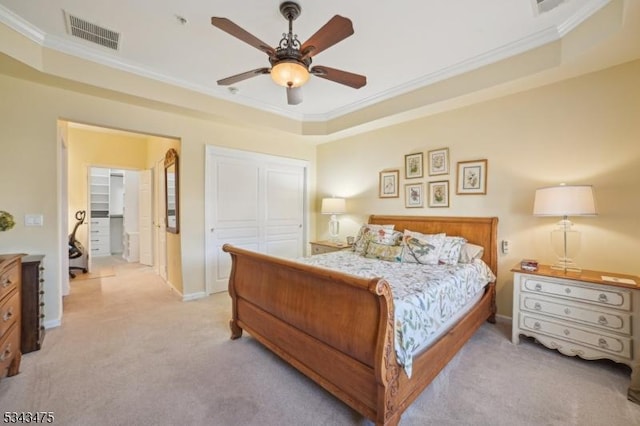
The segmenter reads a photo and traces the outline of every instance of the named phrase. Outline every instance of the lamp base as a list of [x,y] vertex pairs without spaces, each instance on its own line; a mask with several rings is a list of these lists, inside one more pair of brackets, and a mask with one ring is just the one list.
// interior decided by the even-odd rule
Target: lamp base
[[338,243],[339,241],[339,222],[337,219],[336,215],[331,215],[331,217],[329,221],[329,233],[330,237],[329,240],[334,243]]
[[559,261],[552,265],[551,264],[551,269],[556,270],[567,272],[575,272],[579,273],[582,272],[582,268],[578,267],[575,263],[572,262],[568,264],[563,263]]
[[572,222],[565,217],[563,220],[559,221],[556,229],[551,232],[551,240],[554,251],[557,257],[556,261],[550,268],[566,272],[580,272],[583,270],[574,262],[573,257],[579,252],[581,243],[580,233],[572,228]]

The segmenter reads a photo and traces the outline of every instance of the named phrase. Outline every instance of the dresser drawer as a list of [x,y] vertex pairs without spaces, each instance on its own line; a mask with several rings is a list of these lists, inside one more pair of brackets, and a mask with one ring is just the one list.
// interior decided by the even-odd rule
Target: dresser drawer
[[90,224],[91,228],[100,227],[104,227],[108,229],[110,225],[110,218],[106,217],[107,218],[91,218],[90,220]]
[[107,256],[111,254],[110,248],[110,244],[101,243],[97,243],[99,244],[92,244],[91,249],[91,254],[95,256]]
[[17,356],[20,349],[20,335],[19,330],[20,328],[18,324],[13,324],[7,335],[0,339],[0,379],[8,374],[8,370],[13,360]]
[[631,308],[631,292],[621,288],[611,287],[602,288],[602,286],[595,288],[577,284],[571,281],[558,279],[553,282],[540,277],[524,276],[521,282],[521,290],[524,291],[561,297],[572,300],[597,304],[597,305],[629,311]]
[[312,245],[312,253],[313,255],[318,254],[322,254],[332,252],[336,250],[332,248],[324,246],[316,245]]
[[0,301],[11,292],[15,289],[20,281],[20,273],[19,262],[18,260],[14,260],[0,270]]
[[606,330],[629,335],[631,334],[631,314],[620,311],[600,309],[596,306],[590,305],[581,305],[568,302],[564,303],[562,300],[558,299],[545,298],[544,296],[532,295],[524,293],[521,299],[520,310],[530,311],[578,322],[586,325],[598,327]]
[[0,340],[7,333],[9,329],[19,318],[21,301],[19,292],[16,289],[13,293],[3,300],[0,306]]
[[571,343],[628,359],[632,359],[632,342],[630,338],[619,336],[611,336],[603,333],[599,333],[564,324],[558,323],[522,312],[520,315],[520,328],[523,330],[528,330],[535,333],[548,335]]

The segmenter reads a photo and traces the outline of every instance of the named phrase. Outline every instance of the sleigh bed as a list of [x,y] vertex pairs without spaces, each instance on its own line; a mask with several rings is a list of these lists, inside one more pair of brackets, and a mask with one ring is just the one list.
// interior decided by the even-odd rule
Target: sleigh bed
[[[231,338],[238,339],[245,330],[264,345],[353,409],[380,425],[396,425],[403,412],[420,394],[483,323],[495,321],[495,281],[488,284],[478,301],[459,319],[426,348],[414,356],[411,377],[407,375],[398,361],[394,345],[394,305],[390,286],[384,279],[362,277],[225,245],[222,249],[230,254],[233,261],[228,289],[232,300]],[[484,247],[482,259],[497,276],[497,218],[392,216],[372,215],[368,224],[386,225],[393,224],[396,230],[406,229],[426,234],[444,233],[465,238],[468,242]]]

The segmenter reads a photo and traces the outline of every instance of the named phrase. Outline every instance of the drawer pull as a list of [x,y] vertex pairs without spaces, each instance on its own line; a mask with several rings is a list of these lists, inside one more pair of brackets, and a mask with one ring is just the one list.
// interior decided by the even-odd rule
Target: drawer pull
[[39,281],[41,283],[43,283],[45,281],[42,277]]
[[534,309],[538,311],[540,311],[542,308],[540,304],[541,303],[536,302],[534,305]]
[[10,320],[13,316],[13,307],[11,306],[4,314],[2,318],[4,323]]
[[534,288],[537,291],[541,291],[542,289],[542,288],[541,284],[537,283]]
[[44,295],[44,290],[42,290],[38,293],[41,295]]
[[598,342],[598,346],[605,349],[608,349],[608,345],[607,341],[603,338],[599,338]]
[[44,319],[45,315],[43,314],[41,314],[40,317],[42,319]]
[[608,323],[608,322],[605,316],[601,315],[598,319],[598,323],[602,325],[607,325]]
[[563,331],[566,336],[568,336],[570,334],[570,330],[568,329],[566,329]]
[[602,302],[607,302],[608,300],[607,295],[603,293],[601,293],[598,298],[599,301]]
[[572,293],[571,292],[571,289],[569,288],[565,288],[565,292],[568,294]]
[[2,287],[5,288],[11,285],[12,283],[11,279],[5,279],[2,284]]
[[540,330],[541,326],[539,322],[535,322],[534,325],[534,329],[536,330]]
[[0,356],[0,362],[4,362],[6,359],[10,358],[12,354],[11,349],[11,344],[10,342]]
[[42,307],[46,304],[43,302],[41,302],[40,305]]
[[569,308],[565,308],[564,311],[564,312],[566,315],[570,315],[571,314],[571,310]]

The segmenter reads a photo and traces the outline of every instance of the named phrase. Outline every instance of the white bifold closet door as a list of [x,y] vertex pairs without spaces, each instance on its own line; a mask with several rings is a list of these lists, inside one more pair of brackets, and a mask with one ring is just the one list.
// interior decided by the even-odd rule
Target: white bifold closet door
[[222,246],[226,243],[251,250],[281,257],[293,258],[303,256],[306,231],[306,171],[309,164],[305,161],[208,146],[207,150],[205,195],[206,215],[206,271],[207,293],[226,291],[231,265],[230,256],[222,251]]

